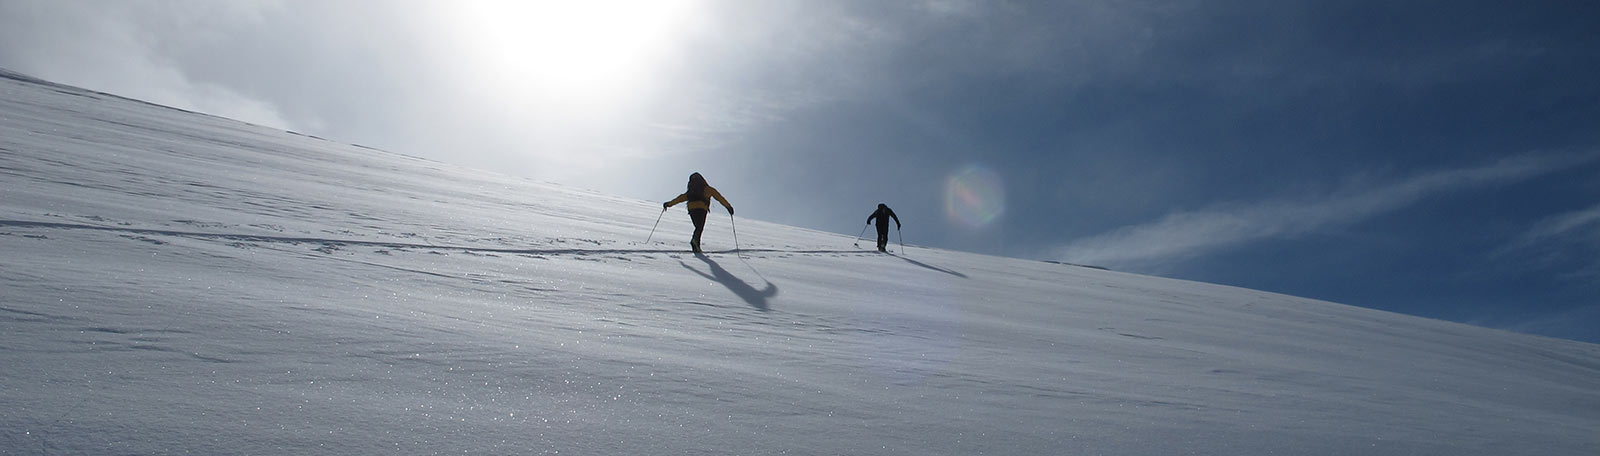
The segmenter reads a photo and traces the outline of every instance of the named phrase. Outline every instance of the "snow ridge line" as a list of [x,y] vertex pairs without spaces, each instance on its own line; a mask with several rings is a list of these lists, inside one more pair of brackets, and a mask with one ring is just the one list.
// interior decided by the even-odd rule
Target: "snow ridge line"
[[[386,241],[369,241],[306,237],[278,236],[195,232],[123,227],[112,227],[78,224],[17,220],[0,220],[0,227],[39,228],[101,231],[188,238],[297,244],[301,243],[347,245],[402,249],[427,249],[516,254],[559,255],[602,255],[607,254],[688,253],[683,249],[528,249],[420,244]],[[706,253],[785,253],[808,254],[843,254],[870,255],[875,253],[858,249],[844,250],[810,249],[745,249],[712,251]]]

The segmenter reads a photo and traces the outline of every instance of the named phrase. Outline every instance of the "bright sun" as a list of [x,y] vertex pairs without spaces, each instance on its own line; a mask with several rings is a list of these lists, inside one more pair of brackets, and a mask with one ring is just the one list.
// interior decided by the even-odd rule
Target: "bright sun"
[[478,0],[455,3],[462,54],[484,81],[491,81],[496,89],[543,101],[578,105],[601,103],[628,95],[651,77],[650,71],[661,62],[694,15],[695,0],[653,0],[641,1],[607,0]]

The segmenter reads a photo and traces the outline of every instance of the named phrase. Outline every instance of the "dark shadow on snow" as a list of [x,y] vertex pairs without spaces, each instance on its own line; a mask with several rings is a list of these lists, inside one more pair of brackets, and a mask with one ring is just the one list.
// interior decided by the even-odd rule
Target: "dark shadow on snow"
[[891,255],[918,266],[932,270],[956,276],[964,279],[969,278],[965,274],[952,270],[931,265],[917,261],[902,255],[890,254]]
[[741,279],[733,275],[712,259],[703,255],[696,255],[712,269],[710,274],[705,273],[680,260],[680,264],[685,268],[705,278],[719,282],[750,305],[761,311],[769,310],[768,300],[778,294],[778,288],[769,281],[765,281],[765,289],[758,290]]

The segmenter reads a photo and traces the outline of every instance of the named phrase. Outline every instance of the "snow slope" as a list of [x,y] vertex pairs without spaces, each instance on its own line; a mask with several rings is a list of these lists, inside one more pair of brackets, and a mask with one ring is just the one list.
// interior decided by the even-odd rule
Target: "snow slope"
[[[703,257],[683,253],[690,226],[680,207],[668,212],[647,244],[660,203],[613,197],[401,156],[0,73],[0,448],[2,454],[885,454],[1407,454],[1600,455],[1600,346],[1510,333],[1256,291],[1064,265],[913,247],[900,256],[854,248],[850,237],[712,214]],[[743,204],[738,188],[722,188],[736,206]]]

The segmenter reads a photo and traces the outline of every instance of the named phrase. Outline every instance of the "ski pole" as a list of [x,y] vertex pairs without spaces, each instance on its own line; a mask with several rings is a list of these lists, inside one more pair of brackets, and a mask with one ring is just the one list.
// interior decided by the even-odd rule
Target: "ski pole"
[[730,226],[732,230],[733,236],[735,243],[735,247],[736,257],[739,251],[739,247],[737,239],[737,232],[736,225],[734,222],[734,218],[732,213],[730,213]]
[[653,233],[658,225],[662,217],[666,211],[666,208],[663,208],[661,215],[658,215],[658,218],[654,225],[653,225],[649,235],[647,237],[646,243],[648,244],[650,240],[653,236]]
[[868,224],[863,226],[863,228],[861,232],[856,239],[854,243],[855,247],[859,248],[859,242],[864,235],[865,231],[870,224]]
[[900,241],[901,249],[901,254],[904,255],[905,253],[905,248],[903,238],[903,232],[902,234],[901,229],[897,224],[896,231]]

